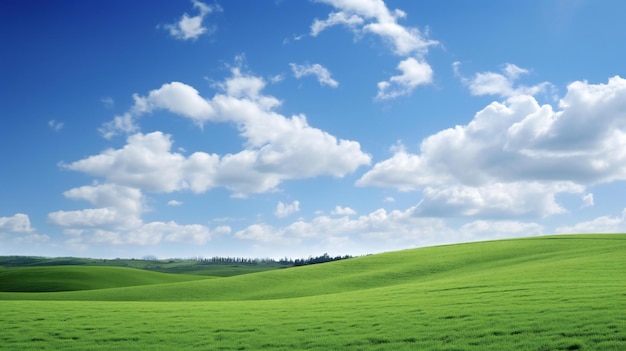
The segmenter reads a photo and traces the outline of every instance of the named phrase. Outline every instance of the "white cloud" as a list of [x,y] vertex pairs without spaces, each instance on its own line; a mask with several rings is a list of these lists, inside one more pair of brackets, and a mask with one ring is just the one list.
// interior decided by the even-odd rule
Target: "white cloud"
[[462,225],[458,230],[465,235],[478,238],[489,239],[494,239],[518,237],[537,236],[544,234],[544,228],[540,225],[536,223],[513,221],[494,221],[478,220]]
[[101,126],[98,130],[103,137],[107,139],[110,139],[121,132],[129,134],[138,131],[139,127],[135,123],[133,115],[130,113],[126,113],[120,116],[115,116],[113,120],[105,123]]
[[64,192],[64,196],[70,199],[77,200],[84,200],[89,202],[97,207],[88,209],[69,211],[58,211],[49,213],[48,217],[51,223],[66,228],[91,228],[108,227],[118,229],[127,229],[135,227],[141,223],[140,216],[144,209],[143,203],[144,199],[139,189],[111,184],[102,184],[93,186],[83,186],[78,188],[74,188]]
[[316,36],[325,29],[338,24],[345,25],[352,29],[358,33],[370,33],[378,35],[386,41],[390,43],[395,54],[402,56],[407,56],[413,54],[425,54],[429,46],[437,45],[436,41],[426,39],[426,36],[416,28],[408,28],[398,24],[397,19],[407,17],[403,11],[399,10],[390,11],[382,0],[365,0],[361,1],[343,0],[322,0],[320,1],[333,6],[340,11],[330,13],[328,19],[324,20],[316,19],[311,27],[311,35]]
[[441,177],[441,172],[438,174],[430,171],[429,167],[426,163],[426,157],[409,153],[403,150],[394,153],[391,158],[377,163],[356,182],[357,186],[366,186],[389,187],[395,188],[401,191],[410,191],[417,190],[427,185],[434,185],[446,183],[446,179]]
[[338,82],[332,78],[330,72],[324,67],[319,64],[307,65],[298,65],[290,62],[290,66],[296,78],[300,78],[305,76],[312,75],[316,76],[317,80],[319,81],[320,85],[326,85],[335,88],[339,86]]
[[239,239],[256,241],[266,243],[277,241],[281,241],[283,239],[282,234],[275,231],[273,227],[265,224],[253,224],[235,233],[235,238]]
[[163,84],[161,88],[151,91],[146,98],[134,95],[135,104],[133,110],[137,115],[151,112],[155,110],[162,109],[167,110],[173,113],[190,119],[199,125],[211,119],[214,114],[213,108],[208,101],[201,97],[196,89],[188,85],[178,82],[171,82],[173,83]]
[[[215,187],[224,187],[231,190],[234,197],[244,197],[249,194],[273,191],[284,180],[328,175],[341,177],[370,162],[370,156],[361,151],[359,143],[337,138],[319,129],[309,126],[304,115],[286,117],[273,111],[280,103],[277,98],[262,94],[266,82],[261,78],[242,73],[239,67],[234,67],[230,78],[215,85],[221,92],[210,99],[203,98],[193,87],[177,82],[166,84],[144,96],[134,95],[135,102],[128,112],[104,125],[103,129],[109,136],[138,129],[137,122],[141,116],[159,110],[165,110],[189,119],[201,127],[205,122],[229,122],[236,126],[245,140],[244,149],[237,153],[220,155],[197,151],[188,156],[172,151],[173,143],[171,136],[158,131],[146,134],[136,133],[127,137],[126,145],[118,149],[107,149],[98,154],[70,163],[60,163],[61,167],[102,178],[105,183],[71,189],[63,194],[69,199],[89,201],[94,207],[80,210],[50,212],[48,216],[50,222],[63,228],[65,232],[72,235],[67,245],[84,249],[96,244],[119,245],[154,245],[164,242],[178,242],[203,244],[216,235],[230,232],[230,227],[224,226],[213,229],[200,225],[182,225],[171,221],[144,223],[141,218],[145,210],[143,191],[166,193],[185,190],[201,193]],[[295,201],[291,204],[278,204],[276,216],[286,216],[299,210],[299,202]],[[180,204],[172,200],[169,205]]]
[[589,207],[594,206],[594,198],[592,193],[589,193],[582,196],[582,203],[583,201],[582,207]]
[[279,202],[274,212],[275,215],[280,218],[286,217],[300,210],[299,206],[300,204],[298,200],[294,201],[290,204],[284,204],[283,202]]
[[284,75],[280,74],[278,74],[271,77],[270,78],[270,82],[273,84],[278,83],[284,80],[285,79]]
[[518,217],[542,217],[567,212],[564,208],[555,201],[555,193],[581,193],[585,187],[571,183],[564,182],[547,184],[536,182],[513,182],[511,183],[498,183],[481,186],[465,186],[455,185],[443,187],[428,187],[424,189],[422,199],[416,208],[416,215],[431,217],[468,217],[495,218]]
[[410,57],[398,63],[397,69],[401,71],[402,75],[392,76],[389,81],[382,81],[378,83],[378,91],[376,99],[380,100],[384,100],[396,98],[400,96],[409,95],[417,86],[431,83],[433,72],[429,64],[424,61],[419,61],[414,58]]
[[48,122],[49,127],[53,130],[57,132],[58,132],[64,127],[64,123],[60,122],[57,121],[53,119]]
[[236,238],[261,242],[290,243],[301,243],[308,240],[350,235],[366,236],[380,236],[392,238],[398,236],[406,235],[414,229],[432,227],[427,225],[410,227],[419,223],[436,223],[437,228],[444,225],[442,220],[417,218],[412,216],[412,209],[405,211],[396,211],[388,212],[382,208],[367,215],[361,216],[355,219],[351,219],[347,216],[338,217],[318,216],[309,222],[297,221],[285,227],[275,227],[265,224],[255,224],[235,233]]
[[183,202],[176,200],[170,200],[167,204],[170,206],[180,206],[184,203]]
[[[546,216],[566,211],[553,200],[558,193],[584,193],[586,186],[626,179],[626,113],[626,80],[615,76],[605,84],[590,84],[586,82],[574,82],[569,85],[567,94],[559,101],[560,110],[555,112],[550,105],[540,106],[532,96],[518,95],[510,97],[504,102],[494,102],[476,114],[469,124],[444,130],[421,141],[420,154],[413,154],[399,149],[391,158],[379,162],[357,181],[357,185],[391,187],[403,191],[422,190],[424,196],[420,210],[424,213],[444,215],[447,208],[449,214],[470,216],[475,215],[513,216],[528,215]],[[510,67],[510,75],[520,74]]]
[[349,15],[343,12],[331,12],[326,20],[315,19],[311,27],[311,35],[314,37],[327,28],[337,25],[344,25],[354,30],[358,26],[362,25],[364,23],[364,19],[359,16],[355,14]]
[[2,239],[6,236],[14,243],[18,245],[31,245],[43,243],[50,240],[49,236],[44,234],[40,234],[36,232],[35,228],[32,227],[29,216],[27,214],[17,213],[9,217],[0,217],[0,239]]
[[476,96],[487,95],[498,95],[504,97],[509,97],[517,95],[535,95],[541,93],[545,93],[547,89],[551,87],[551,83],[544,82],[531,86],[520,85],[515,87],[514,86],[519,77],[530,72],[526,69],[521,68],[513,64],[508,63],[502,66],[502,73],[486,72],[476,73],[473,77],[469,78],[461,76],[459,69],[460,63],[454,61],[453,66],[456,75],[460,77],[463,83],[468,86],[471,94]]
[[392,196],[388,196],[384,198],[383,201],[386,202],[391,203],[395,202],[395,198],[391,197]]
[[343,25],[348,27],[358,36],[369,33],[377,35],[390,45],[394,54],[406,58],[398,64],[397,68],[403,74],[391,77],[389,80],[378,82],[376,100],[387,100],[410,94],[418,85],[429,84],[432,80],[433,72],[431,67],[424,59],[430,46],[438,45],[437,41],[428,39],[426,35],[416,28],[406,27],[399,24],[397,20],[406,17],[406,13],[398,9],[391,11],[382,0],[364,0],[360,1],[346,0],[319,0],[334,7],[338,11],[330,13],[326,20],[315,19],[311,27],[311,36],[317,36],[324,30],[335,25]]
[[129,245],[144,246],[153,246],[162,243],[177,243],[197,245],[204,245],[217,235],[228,234],[232,230],[227,226],[222,226],[212,229],[199,224],[183,225],[171,221],[169,222],[152,222],[140,225],[130,230],[112,230],[100,229],[86,230],[68,240],[68,244],[78,248],[84,249],[94,245],[102,245],[125,246]]
[[134,225],[138,219],[133,216],[129,216],[114,209],[108,208],[92,208],[88,209],[69,211],[56,211],[49,214],[49,219],[51,223],[62,227],[75,228],[94,228],[106,226],[113,226],[121,228],[127,227],[129,224]]
[[51,212],[48,216],[51,223],[64,228],[65,233],[72,236],[71,242],[72,246],[85,248],[94,244],[123,245],[155,245],[162,242],[170,242],[202,245],[209,241],[216,234],[230,233],[230,227],[222,226],[212,229],[199,224],[181,225],[174,222],[156,222],[144,223],[140,216],[145,212],[144,197],[140,190],[134,188],[107,183],[70,189],[64,193],[65,197],[75,200],[85,200],[97,207],[80,210]]
[[165,27],[173,37],[182,40],[195,40],[203,34],[213,32],[215,28],[210,29],[204,26],[203,25],[204,18],[209,14],[216,11],[218,12],[223,11],[219,5],[208,5],[197,0],[192,0],[193,7],[198,10],[198,15],[194,16],[189,16],[186,12],[177,23],[165,25]]
[[250,241],[268,249],[274,249],[278,247],[291,248],[296,246],[314,248],[322,252],[332,252],[337,250],[336,243],[346,243],[341,249],[345,255],[346,252],[361,254],[367,253],[375,246],[377,251],[391,250],[464,241],[486,240],[504,237],[538,235],[543,234],[543,228],[537,223],[513,221],[478,221],[467,223],[458,228],[452,228],[446,225],[444,220],[436,218],[423,218],[415,215],[416,208],[412,207],[404,211],[379,209],[368,214],[353,218],[346,216],[339,217],[319,216],[307,222],[300,220],[283,227],[277,227],[262,223],[253,224],[235,233],[235,238]]
[[[149,191],[170,192],[189,188],[195,192],[202,192],[217,186],[223,186],[233,191],[235,196],[272,191],[284,180],[329,175],[341,177],[370,162],[370,156],[362,152],[358,142],[340,139],[309,125],[304,115],[284,116],[273,111],[280,103],[275,97],[262,94],[265,83],[264,79],[243,73],[237,67],[232,69],[232,76],[216,86],[224,93],[216,93],[212,99],[202,98],[196,89],[182,83],[170,83],[150,92],[147,97],[135,96],[135,104],[127,114],[136,120],[143,114],[161,109],[189,118],[201,126],[207,121],[230,122],[237,126],[242,137],[246,139],[244,150],[234,154],[219,155],[197,152],[188,157],[170,151],[172,144],[169,136],[159,132],[131,135],[123,148],[117,150],[109,149],[100,154],[62,166],[70,169],[106,178],[109,182],[136,187]],[[115,120],[104,126],[108,133],[116,133],[125,129],[108,128],[116,124]]]
[[13,238],[13,242],[19,245],[32,245],[44,243],[50,241],[50,237],[48,235],[35,233],[31,233],[29,234],[16,236]]
[[17,213],[12,216],[8,217],[0,217],[0,233],[32,233],[35,229],[31,225],[29,216],[25,214],[21,213]]
[[[227,96],[239,99],[248,99],[257,102],[264,110],[268,110],[279,105],[281,103],[276,99],[269,96],[262,96],[261,91],[265,88],[266,82],[262,78],[247,74],[242,73],[239,67],[231,68],[232,76],[221,83],[216,84],[225,92]],[[239,62],[244,61],[244,57],[239,56],[235,60]]]
[[172,142],[169,135],[165,135],[160,132],[154,132],[149,134],[135,134],[128,137],[126,145],[120,149],[108,149],[99,154],[62,166],[68,169],[81,172],[95,176],[104,177],[107,181],[117,184],[139,188],[150,191],[165,192],[171,192],[189,187],[181,175],[187,163],[193,163],[193,154],[188,161],[182,154],[170,152]]
[[[166,242],[181,243],[204,245],[216,234],[226,234],[230,232],[230,227],[226,226],[221,226],[212,231],[206,226],[196,224],[190,225],[180,225],[172,221],[168,222],[153,222],[146,224],[135,230],[127,233],[127,241],[132,244],[137,244],[142,245],[149,244],[151,239],[158,238]],[[153,243],[158,243],[158,241]]]
[[561,226],[556,229],[556,233],[578,234],[587,233],[622,233],[626,232],[626,208],[621,212],[621,217],[601,216],[589,221],[580,222],[572,226]]
[[333,215],[347,216],[356,214],[356,211],[349,207],[343,207],[338,205],[335,208],[331,213]]

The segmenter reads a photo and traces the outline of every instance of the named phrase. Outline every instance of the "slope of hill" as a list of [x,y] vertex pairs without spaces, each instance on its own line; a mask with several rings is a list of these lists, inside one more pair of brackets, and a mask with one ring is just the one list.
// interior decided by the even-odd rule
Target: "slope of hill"
[[194,275],[170,274],[153,272],[129,268],[113,267],[56,266],[47,266],[45,267],[24,267],[5,269],[0,269],[0,291],[7,292],[50,292],[84,290],[113,288],[122,287],[159,284],[198,280],[210,278]]
[[325,264],[205,280],[84,291],[28,293],[0,293],[0,350],[34,349],[95,350],[311,350],[457,350],[535,350],[593,350],[624,351],[626,345],[626,235],[579,235],[507,240],[435,247],[387,253]]
[[[78,292],[41,294],[34,295],[27,298],[54,300],[149,301],[203,301],[277,299],[347,292],[405,284],[455,286],[463,282],[473,286],[480,282],[505,282],[512,283],[544,280],[548,277],[577,280],[584,273],[594,272],[591,276],[598,277],[605,276],[607,272],[624,278],[626,271],[617,268],[624,268],[626,253],[626,235],[593,235],[589,236],[559,236],[495,241],[432,247],[393,252],[356,258],[344,261],[207,280],[162,284],[156,289],[146,286],[139,286]],[[20,297],[0,294],[0,299]]]
[[60,266],[83,266],[116,267],[133,268],[165,273],[190,274],[212,276],[219,276],[223,277],[283,268],[292,266],[288,264],[283,264],[269,260],[249,260],[246,262],[230,262],[226,260],[222,262],[202,261],[194,259],[168,259],[164,260],[150,259],[101,259],[70,257],[55,257],[17,256],[0,256],[0,268],[37,267]]

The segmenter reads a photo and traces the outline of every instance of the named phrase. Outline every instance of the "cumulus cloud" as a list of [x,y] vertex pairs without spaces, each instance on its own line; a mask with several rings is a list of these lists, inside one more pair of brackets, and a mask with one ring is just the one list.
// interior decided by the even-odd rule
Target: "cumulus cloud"
[[126,234],[126,241],[132,244],[137,244],[142,245],[148,243],[156,244],[162,240],[165,242],[205,245],[211,238],[217,234],[228,234],[232,230],[227,226],[220,226],[212,230],[205,226],[196,224],[188,225],[180,225],[172,221],[168,222],[154,222],[148,223]]
[[180,206],[184,203],[183,202],[176,200],[170,200],[167,204],[170,206]]
[[31,225],[30,219],[28,215],[21,213],[17,213],[12,216],[8,217],[0,217],[0,233],[29,233],[34,232],[34,228]]
[[[90,175],[103,177],[109,182],[125,186],[129,186],[157,192],[170,192],[189,187],[188,183],[182,177],[183,168],[191,162],[181,154],[169,152],[172,146],[171,137],[160,132],[155,132],[145,135],[140,133],[129,136],[126,145],[120,149],[108,149],[96,155],[68,164],[61,164],[64,168],[85,173]],[[204,163],[210,163],[210,155]],[[193,154],[189,159],[194,159]]]
[[319,239],[323,237],[352,235],[373,236],[399,236],[410,232],[409,225],[414,225],[418,223],[437,223],[438,227],[443,226],[443,222],[439,220],[422,219],[412,216],[413,208],[406,211],[396,211],[388,212],[382,208],[367,215],[361,216],[355,219],[351,219],[347,216],[339,217],[319,216],[310,221],[297,221],[285,227],[274,227],[263,223],[252,225],[235,233],[235,238],[266,242],[280,242],[299,243],[311,239]]
[[366,34],[373,34],[381,38],[390,45],[392,52],[397,55],[406,58],[398,64],[397,69],[403,73],[392,77],[388,80],[379,82],[376,100],[387,100],[410,94],[417,86],[431,83],[433,74],[432,68],[423,58],[431,46],[438,45],[437,41],[428,39],[426,34],[415,28],[399,25],[398,20],[406,17],[406,13],[398,9],[390,10],[382,0],[366,0],[362,1],[340,0],[320,0],[332,6],[338,11],[331,12],[326,20],[315,19],[311,27],[311,35],[315,37],[327,28],[337,25],[346,26],[359,36]]
[[113,120],[105,123],[99,128],[101,135],[108,139],[120,133],[133,133],[138,131],[137,119],[141,116],[157,110],[165,110],[191,120],[195,124],[201,127],[206,122],[215,117],[215,112],[209,101],[202,98],[196,89],[186,84],[179,82],[173,82],[164,84],[158,89],[150,91],[147,96],[133,95],[134,104],[129,111],[119,116],[115,116]]
[[162,243],[178,243],[198,245],[204,245],[217,235],[228,234],[232,230],[227,226],[220,226],[214,229],[199,224],[181,225],[172,221],[168,222],[153,222],[142,224],[134,228],[127,230],[117,230],[99,229],[83,230],[76,234],[70,239],[68,239],[68,243],[75,247],[86,248],[92,245],[103,245],[124,246],[128,245],[145,246],[153,246]]
[[71,228],[84,228],[107,227],[119,229],[127,229],[135,227],[141,223],[140,216],[144,209],[143,203],[144,199],[143,194],[137,189],[129,187],[112,184],[101,184],[92,186],[85,186],[74,188],[64,192],[64,196],[70,199],[77,200],[84,200],[96,206],[96,208],[68,211],[57,211],[49,213],[48,217],[51,223],[62,227]]
[[282,201],[278,203],[274,213],[278,218],[280,218],[286,217],[301,210],[299,209],[300,204],[298,200],[294,201],[290,204],[284,204]]
[[384,100],[396,98],[400,96],[409,95],[417,86],[431,83],[433,72],[429,64],[423,61],[419,61],[414,58],[410,57],[398,63],[397,69],[403,73],[396,76],[392,76],[389,81],[382,81],[378,83],[378,91],[376,99],[380,100]]
[[334,215],[344,216],[355,215],[356,213],[356,211],[349,207],[344,207],[337,205],[333,211],[331,211],[331,214]]
[[538,236],[544,234],[544,229],[540,224],[529,222],[509,221],[505,220],[497,221],[478,220],[462,225],[458,230],[464,235],[485,240],[516,237]]
[[223,9],[218,5],[211,6],[197,0],[192,0],[193,6],[199,13],[195,16],[191,16],[185,13],[178,22],[165,25],[165,27],[174,38],[182,40],[195,40],[203,34],[212,32],[216,28],[208,28],[203,25],[204,18],[209,14],[213,12],[219,12]]
[[517,95],[535,95],[541,93],[545,93],[547,89],[551,87],[551,83],[544,82],[531,86],[515,85],[520,76],[530,73],[529,71],[510,63],[505,64],[501,68],[502,73],[488,72],[484,72],[476,73],[473,77],[469,78],[463,77],[460,73],[460,62],[453,62],[453,68],[456,75],[460,77],[462,82],[469,88],[471,94],[476,96],[487,95],[498,95],[502,97],[509,97]]
[[138,126],[135,122],[133,115],[129,113],[126,113],[120,116],[115,116],[113,120],[105,123],[98,129],[99,133],[106,139],[110,139],[116,135],[120,133],[127,133],[127,134],[135,132],[139,130]]
[[[543,234],[543,227],[535,223],[515,221],[489,221],[483,220],[471,222],[456,228],[449,227],[442,219],[415,216],[416,206],[402,211],[398,210],[388,211],[382,208],[365,215],[351,218],[347,216],[335,217],[321,215],[309,221],[300,220],[283,227],[278,227],[262,223],[253,224],[234,233],[235,238],[253,242],[258,245],[268,248],[301,246],[314,247],[319,250],[330,252],[335,251],[338,244],[344,252],[364,254],[374,243],[379,251],[466,241],[486,240],[504,237],[538,235]],[[369,248],[359,246],[364,242],[368,242]]]
[[498,183],[481,186],[468,186],[454,185],[446,187],[428,187],[424,189],[422,199],[416,208],[416,215],[431,217],[468,217],[495,218],[518,217],[543,217],[566,212],[566,209],[557,203],[555,197],[556,193],[581,193],[585,187],[567,182],[545,184],[538,182],[513,182],[511,183]]
[[17,213],[12,216],[6,217],[0,217],[0,238],[4,238],[6,236],[14,243],[20,245],[28,244],[26,245],[39,244],[47,241],[51,238],[44,234],[37,233],[35,228],[31,224],[29,216],[27,214]]
[[[209,99],[201,97],[198,91],[190,86],[177,82],[166,84],[144,96],[134,95],[135,103],[127,114],[135,120],[145,114],[158,110],[165,110],[189,119],[201,126],[206,122],[229,122],[237,126],[242,137],[246,140],[244,149],[238,153],[222,155],[196,152],[188,157],[171,151],[172,144],[171,137],[160,132],[145,134],[137,133],[128,137],[127,143],[123,148],[106,150],[99,154],[62,166],[66,168],[105,178],[109,182],[136,187],[149,191],[166,192],[189,189],[195,192],[202,192],[217,186],[229,188],[236,196],[273,191],[283,180],[306,178],[324,175],[342,177],[361,166],[370,164],[370,156],[361,151],[359,142],[336,138],[324,131],[309,125],[304,115],[284,116],[273,110],[281,104],[277,98],[261,93],[266,83],[262,78],[242,73],[239,67],[234,67],[230,78],[215,85],[221,91]],[[117,130],[115,120],[104,126],[108,133],[125,132],[126,126]]]
[[[280,105],[279,99],[262,93],[266,83],[264,79],[244,73],[239,66],[231,69],[232,76],[213,86],[220,91],[211,98],[203,98],[195,88],[180,82],[167,83],[143,96],[135,93],[133,106],[125,113],[102,126],[101,131],[106,138],[122,133],[128,133],[125,145],[117,149],[109,148],[97,154],[69,163],[60,162],[60,167],[98,177],[103,183],[71,189],[63,193],[67,198],[86,201],[94,206],[80,210],[50,212],[48,218],[51,223],[64,228],[64,232],[73,237],[67,243],[79,248],[102,243],[114,245],[155,245],[162,242],[182,242],[203,244],[216,235],[230,232],[230,226],[221,226],[214,229],[194,224],[184,225],[173,222],[142,222],[142,215],[146,210],[144,192],[167,193],[186,190],[201,193],[216,187],[223,187],[232,191],[234,197],[244,197],[249,194],[273,191],[285,180],[306,178],[326,175],[342,177],[362,166],[370,164],[371,156],[361,151],[359,142],[336,138],[324,131],[309,125],[304,115],[284,116],[273,110]],[[232,123],[246,141],[241,152],[222,155],[197,151],[188,156],[175,151],[173,137],[158,131],[144,134],[139,131],[138,122],[141,117],[157,111],[165,111],[188,119],[200,127],[207,123]],[[299,201],[291,204],[278,204],[276,216],[286,216],[299,210]],[[181,204],[173,199],[168,204],[173,206]]]
[[85,247],[92,244],[127,245],[155,245],[162,242],[172,242],[203,245],[215,235],[230,232],[230,227],[222,226],[212,229],[199,224],[181,225],[174,222],[156,222],[144,223],[140,216],[146,211],[145,204],[145,198],[139,189],[107,183],[75,188],[65,191],[64,196],[70,199],[87,201],[96,207],[79,210],[50,212],[48,216],[50,223],[64,228],[65,233],[72,236],[71,244],[76,247]]
[[403,191],[422,190],[423,196],[421,211],[423,215],[441,215],[445,213],[468,216],[481,215],[506,216],[543,216],[560,213],[566,210],[554,201],[557,193],[584,193],[586,186],[626,179],[626,122],[626,81],[616,75],[605,84],[592,84],[580,81],[571,83],[566,94],[559,102],[559,110],[555,111],[550,105],[540,105],[531,95],[513,95],[503,102],[493,102],[475,115],[470,123],[441,131],[424,139],[421,144],[419,155],[400,149],[390,158],[377,163],[357,181],[357,185],[391,187]]
[[425,35],[416,28],[410,28],[400,25],[396,20],[406,17],[406,13],[398,9],[390,11],[382,0],[367,0],[361,1],[339,0],[320,0],[334,7],[339,11],[330,13],[326,20],[315,19],[311,27],[311,35],[316,36],[325,29],[335,25],[345,25],[359,33],[371,33],[379,36],[391,44],[394,53],[401,56],[406,56],[412,54],[424,54],[429,46],[436,45],[436,41],[427,39]]
[[621,233],[626,232],[626,209],[624,209],[619,217],[605,216],[598,217],[589,221],[584,221],[571,226],[561,226],[556,229],[556,233],[578,234],[587,233]]
[[315,19],[311,27],[311,35],[314,37],[327,28],[337,25],[343,25],[350,28],[354,30],[365,22],[363,18],[355,14],[349,15],[343,12],[333,12],[329,14],[327,19],[323,20]]
[[326,68],[319,64],[305,65],[298,65],[290,62],[290,66],[296,78],[300,79],[299,78],[311,75],[315,76],[320,84],[321,85],[326,85],[335,88],[339,86],[338,82],[332,78],[330,72]]

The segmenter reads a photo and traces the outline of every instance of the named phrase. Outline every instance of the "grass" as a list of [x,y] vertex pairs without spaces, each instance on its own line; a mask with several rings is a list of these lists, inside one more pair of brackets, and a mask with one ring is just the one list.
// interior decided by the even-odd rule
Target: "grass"
[[594,236],[564,236],[498,241],[417,249],[370,256],[325,264],[215,279],[84,291],[45,293],[0,293],[0,349],[139,350],[203,349],[208,350],[557,350],[626,350],[626,235],[598,235]]
[[50,292],[84,290],[101,289],[134,286],[159,284],[198,280],[209,278],[193,275],[181,275],[160,273],[128,268],[114,267],[56,266],[52,267],[23,267],[7,269],[0,269],[0,291],[7,292]]
[[89,267],[93,266],[100,267],[117,267],[132,268],[165,273],[190,274],[223,277],[277,269],[287,267],[279,263],[266,261],[254,263],[202,262],[192,259],[169,259],[165,260],[143,259],[99,259],[68,257],[58,257],[54,258],[25,256],[0,256],[0,268],[27,267],[81,266]]

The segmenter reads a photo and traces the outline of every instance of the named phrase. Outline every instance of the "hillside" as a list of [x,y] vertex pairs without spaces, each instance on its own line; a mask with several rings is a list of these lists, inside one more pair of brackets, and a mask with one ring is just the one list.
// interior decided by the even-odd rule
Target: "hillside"
[[[578,282],[580,277],[589,275],[593,279],[605,276],[609,271],[615,279],[626,277],[626,258],[626,235],[593,235],[589,236],[560,236],[494,241],[431,247],[379,254],[331,263],[227,277],[217,279],[160,284],[158,290],[148,286],[138,286],[92,291],[32,295],[26,298],[58,300],[145,301],[207,301],[277,299],[350,292],[406,284],[417,284],[421,287],[435,285],[443,288],[464,285],[474,286],[493,283],[522,284],[545,280],[550,277],[561,280],[569,277]],[[0,294],[0,299],[19,297]]]
[[164,273],[190,274],[223,277],[257,272],[288,267],[288,263],[284,264],[270,260],[248,260],[244,262],[239,262],[234,258],[219,258],[228,260],[213,262],[209,260],[187,259],[168,259],[164,260],[152,259],[100,259],[73,257],[54,257],[16,256],[0,256],[0,268],[71,266],[95,267],[115,267],[132,268]]
[[[77,350],[304,350],[316,351],[337,350],[421,350],[474,351],[527,350],[542,351],[595,350],[622,351],[626,349],[626,235],[576,235],[507,240],[434,247],[387,253],[323,264],[220,278],[147,285],[76,291],[28,293],[0,292],[0,350],[34,349]],[[109,273],[89,277],[88,282],[118,275]],[[22,281],[41,282],[41,275]]]
[[0,268],[0,292],[50,292],[84,290],[101,289],[146,285],[163,284],[186,281],[191,281],[210,278],[195,275],[169,274],[153,272],[129,268],[113,267],[56,266],[49,266],[45,267],[24,267],[5,269]]

